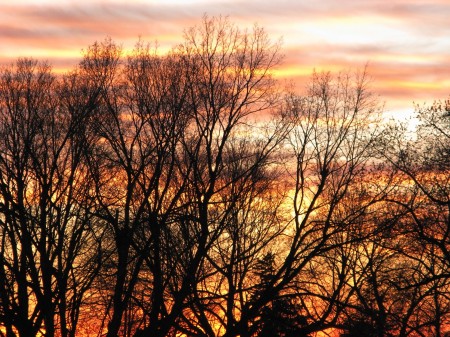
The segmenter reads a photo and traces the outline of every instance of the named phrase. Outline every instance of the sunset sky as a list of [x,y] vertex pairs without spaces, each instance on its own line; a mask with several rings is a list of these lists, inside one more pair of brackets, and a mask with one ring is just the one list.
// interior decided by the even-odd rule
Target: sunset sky
[[0,0],[0,64],[9,64],[18,57],[27,56],[49,61],[58,72],[75,64],[80,58],[81,50],[96,41],[100,41],[109,36],[125,48],[131,48],[139,37],[147,41],[157,41],[162,50],[166,50],[182,40],[183,29],[199,23],[203,14],[229,16],[231,21],[242,27],[250,27],[255,23],[265,28],[272,40],[283,39],[284,62],[277,73],[285,79],[293,80],[301,87],[305,79],[315,69],[332,71],[361,68],[369,63],[369,73],[373,79],[373,89],[386,104],[386,110],[398,115],[413,111],[413,101],[417,103],[431,102],[435,99],[447,99],[450,93],[450,0],[259,0],[82,0],[75,1],[61,0]]

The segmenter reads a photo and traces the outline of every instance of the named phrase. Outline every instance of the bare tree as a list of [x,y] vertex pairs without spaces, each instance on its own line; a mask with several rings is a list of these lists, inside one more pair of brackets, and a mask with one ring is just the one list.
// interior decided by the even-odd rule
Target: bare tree
[[75,336],[81,303],[98,269],[98,264],[95,259],[97,247],[92,229],[93,225],[89,201],[89,176],[81,158],[85,148],[79,126],[86,121],[86,110],[71,110],[61,102],[67,102],[62,84],[56,80],[47,64],[21,58],[14,66],[3,69],[0,84],[0,130],[2,142],[0,155],[1,205],[1,245],[0,266],[2,293],[1,304],[7,335],[33,336],[45,332],[46,336]]
[[[107,301],[104,305],[104,319],[107,323],[108,336],[133,333],[145,319],[141,314],[136,322],[124,322],[124,316],[134,304],[145,310],[144,303],[135,303],[136,292],[149,287],[151,307],[145,313],[155,325],[165,304],[163,281],[164,266],[161,259],[166,255],[161,246],[167,224],[173,217],[174,210],[179,207],[178,200],[184,189],[180,169],[178,153],[179,141],[187,121],[185,107],[186,93],[182,70],[176,56],[159,57],[142,43],[138,44],[135,50],[126,63],[122,63],[120,48],[111,41],[91,45],[80,66],[95,81],[100,81],[100,98],[89,127],[91,133],[96,136],[95,145],[88,158],[91,173],[94,180],[96,216],[103,224],[107,244],[104,248],[104,270],[97,284]],[[113,288],[103,286],[114,284]],[[149,269],[143,269],[144,263]]]
[[[251,32],[241,31],[226,19],[204,17],[202,24],[187,31],[184,43],[174,50],[174,55],[180,59],[185,72],[188,95],[187,116],[189,120],[179,147],[181,170],[185,185],[180,197],[183,206],[175,212],[174,222],[165,228],[171,231],[165,242],[164,258],[172,261],[166,274],[172,278],[166,281],[166,296],[160,316],[160,323],[151,323],[141,332],[154,336],[165,336],[174,326],[189,333],[210,334],[216,333],[207,317],[214,300],[205,305],[205,284],[217,283],[226,268],[234,269],[238,262],[247,259],[246,255],[231,257],[231,266],[226,267],[221,263],[229,259],[220,246],[224,236],[231,235],[230,231],[249,232],[244,223],[239,223],[239,206],[245,207],[244,211],[258,204],[249,198],[258,196],[266,183],[262,181],[264,167],[268,165],[269,155],[277,145],[283,132],[278,126],[270,132],[261,127],[264,132],[259,140],[245,141],[246,136],[257,128],[244,126],[251,116],[270,110],[276,102],[276,91],[269,71],[279,63],[278,45],[272,45],[263,30],[257,27]],[[229,316],[234,312],[234,294],[233,289],[229,295]],[[229,273],[230,288],[237,285]],[[212,275],[205,269],[207,265],[215,270]],[[250,242],[248,247],[240,247],[236,249],[255,249]],[[260,232],[259,245],[265,240]],[[224,261],[215,261],[221,253]],[[239,245],[241,239],[233,244]]]
[[285,194],[285,187],[278,179],[277,165],[273,154],[269,155],[273,149],[269,142],[278,142],[282,137],[278,134],[270,140],[251,140],[247,134],[250,129],[238,128],[246,134],[246,139],[230,140],[224,152],[225,156],[218,189],[209,208],[210,226],[216,233],[216,240],[212,242],[202,266],[195,292],[191,297],[192,303],[183,318],[186,331],[191,334],[192,330],[200,329],[204,335],[215,336],[222,331],[234,331],[241,309],[251,298],[250,294],[257,281],[253,269],[257,262],[261,258],[279,241],[285,224],[283,202]]
[[[290,118],[293,128],[288,139],[292,152],[292,159],[286,169],[292,179],[292,209],[294,216],[285,231],[286,238],[285,253],[280,255],[272,280],[253,302],[248,303],[242,310],[240,322],[242,331],[249,331],[244,335],[250,335],[254,329],[251,324],[260,314],[261,309],[270,301],[273,293],[289,293],[295,281],[300,286],[296,287],[297,297],[310,320],[301,331],[305,334],[325,329],[336,324],[336,310],[340,304],[338,297],[344,287],[344,279],[339,274],[347,271],[343,260],[337,270],[336,280],[327,297],[320,296],[316,283],[311,289],[307,280],[308,270],[315,272],[323,262],[326,255],[339,256],[341,248],[347,244],[362,239],[351,234],[352,229],[367,225],[365,219],[370,207],[380,200],[383,195],[377,192],[371,194],[363,185],[370,161],[372,143],[376,134],[376,126],[379,107],[367,87],[367,79],[365,72],[353,77],[345,74],[334,77],[327,73],[313,75],[310,88],[306,95],[302,97],[294,95],[289,97],[286,104],[285,118]],[[322,299],[324,304],[322,310],[316,310],[318,306],[308,303],[307,298],[314,298],[313,294],[317,294],[316,299]],[[322,282],[329,282],[330,278],[324,277]]]
[[449,199],[448,161],[449,135],[448,104],[438,102],[429,107],[417,107],[418,126],[414,135],[409,134],[407,125],[393,125],[385,132],[381,142],[380,153],[393,173],[397,178],[394,192],[390,196],[389,201],[399,206],[404,214],[399,231],[403,236],[409,239],[408,243],[410,248],[405,250],[408,259],[421,262],[416,272],[420,272],[420,277],[415,277],[409,280],[408,289],[415,289],[418,293],[417,307],[410,314],[410,319],[402,329],[402,334],[408,331],[422,335],[430,333],[437,336],[443,336],[449,315],[447,296],[448,292],[449,244],[450,231],[449,220]]

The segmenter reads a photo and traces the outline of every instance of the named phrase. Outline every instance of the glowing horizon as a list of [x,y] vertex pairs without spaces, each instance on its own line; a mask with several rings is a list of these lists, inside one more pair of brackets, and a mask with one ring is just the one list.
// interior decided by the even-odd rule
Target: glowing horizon
[[362,68],[367,64],[373,87],[388,111],[414,111],[413,102],[430,104],[435,100],[448,98],[450,82],[450,4],[445,0],[427,1],[399,0],[388,3],[384,0],[342,1],[325,0],[316,4],[305,0],[296,1],[282,0],[277,2],[269,1],[218,0],[214,1],[199,0],[191,1],[124,0],[60,1],[18,0],[11,4],[0,4],[0,65],[9,64],[19,57],[33,57],[40,60],[48,60],[56,72],[61,72],[77,63],[81,56],[81,51],[94,42],[110,37],[127,50],[131,49],[138,39],[150,42],[157,42],[161,51],[166,51],[183,40],[183,30],[199,23],[203,15],[216,16],[221,15],[230,17],[230,21],[245,29],[256,23],[265,29],[273,41],[283,40],[281,53],[285,55],[284,63],[274,72],[277,77],[294,81],[300,87],[315,69],[335,71]]

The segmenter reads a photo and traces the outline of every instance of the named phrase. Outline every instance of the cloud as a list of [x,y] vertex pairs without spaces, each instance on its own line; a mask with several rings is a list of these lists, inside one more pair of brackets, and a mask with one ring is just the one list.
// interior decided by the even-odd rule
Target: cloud
[[162,1],[140,0],[45,1],[17,0],[12,4],[0,4],[0,64],[10,63],[17,56],[32,56],[48,60],[59,69],[71,66],[81,54],[81,49],[108,36],[126,48],[132,48],[139,36],[148,41],[156,40],[165,50],[182,41],[183,30],[200,22],[202,15],[206,13],[211,16],[226,15],[240,26],[248,27],[256,22],[267,30],[274,41],[283,36],[285,61],[275,74],[280,77],[294,79],[302,85],[314,68],[321,70],[355,69],[369,63],[369,71],[374,79],[374,87],[386,100],[398,105],[410,106],[413,100],[436,98],[448,95],[448,70],[450,66],[450,3],[446,0],[425,1],[401,0],[392,1],[378,0],[341,1],[325,0],[319,2],[283,0],[221,0],[217,1],[207,0],[186,1],[178,0]]

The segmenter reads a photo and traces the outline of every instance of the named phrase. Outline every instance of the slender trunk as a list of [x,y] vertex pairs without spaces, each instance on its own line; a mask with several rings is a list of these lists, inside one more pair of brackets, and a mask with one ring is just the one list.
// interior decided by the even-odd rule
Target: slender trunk
[[[66,299],[65,295],[62,295],[59,302],[59,309],[60,325],[61,337],[68,337],[69,335],[69,331],[67,327],[67,322],[66,318],[67,306]],[[67,287],[62,288],[61,286],[60,291],[64,290],[63,294],[67,293],[66,292],[65,290],[66,288]]]
[[162,275],[161,246],[160,248],[161,230],[158,223],[156,215],[152,215],[150,219],[150,225],[152,229],[152,235],[154,258],[154,262],[152,270],[153,278],[153,289],[151,297],[152,299],[152,308],[150,314],[150,326],[151,326],[158,330],[159,321],[160,317],[161,309],[164,304],[163,292]]
[[47,221],[47,197],[50,192],[49,184],[44,184],[40,198],[40,221],[39,225],[41,230],[39,243],[39,247],[41,270],[42,276],[41,274],[43,288],[43,292],[40,305],[41,305],[43,314],[46,334],[46,337],[53,337],[55,333],[54,313],[53,298],[58,297],[61,295],[53,292],[52,285],[52,264],[48,251],[51,249],[46,245],[52,245],[52,241],[55,239],[52,235],[49,229],[49,224]]
[[126,306],[124,302],[125,285],[127,273],[129,249],[130,245],[128,234],[124,228],[116,233],[116,241],[118,252],[118,259],[117,274],[113,297],[113,314],[108,324],[108,331],[106,337],[117,337],[120,329],[122,319]]

